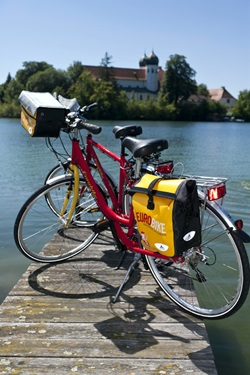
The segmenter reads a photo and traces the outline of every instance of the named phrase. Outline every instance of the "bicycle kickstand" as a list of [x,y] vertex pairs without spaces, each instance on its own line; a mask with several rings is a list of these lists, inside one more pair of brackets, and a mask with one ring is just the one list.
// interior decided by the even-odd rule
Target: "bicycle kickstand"
[[113,303],[117,302],[118,299],[122,291],[122,290],[126,283],[129,279],[132,273],[136,267],[141,258],[141,254],[137,253],[135,253],[134,258],[128,269],[124,278],[116,294],[116,295],[111,298],[111,302]]

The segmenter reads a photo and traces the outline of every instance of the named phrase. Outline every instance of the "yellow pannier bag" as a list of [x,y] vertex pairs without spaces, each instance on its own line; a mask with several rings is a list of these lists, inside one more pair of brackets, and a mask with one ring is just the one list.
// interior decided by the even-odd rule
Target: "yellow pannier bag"
[[190,248],[199,246],[201,242],[201,230],[199,210],[199,202],[196,184],[196,180],[163,178],[149,174],[145,174],[137,184],[131,189],[133,210],[136,222],[141,238],[142,245],[145,249],[171,257],[179,255]]

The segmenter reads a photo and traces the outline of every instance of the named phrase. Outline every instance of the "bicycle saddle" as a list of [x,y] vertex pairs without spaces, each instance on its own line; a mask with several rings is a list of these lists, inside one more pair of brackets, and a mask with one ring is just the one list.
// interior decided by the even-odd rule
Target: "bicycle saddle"
[[150,154],[162,151],[166,149],[168,149],[168,141],[165,139],[160,138],[148,139],[141,140],[131,137],[127,137],[123,140],[122,145],[125,147],[132,153],[134,157],[142,157],[150,155]]
[[142,130],[141,126],[133,125],[128,125],[126,126],[115,126],[113,129],[113,133],[115,134],[115,138],[119,138],[122,139],[126,137],[127,136],[136,136],[142,134]]

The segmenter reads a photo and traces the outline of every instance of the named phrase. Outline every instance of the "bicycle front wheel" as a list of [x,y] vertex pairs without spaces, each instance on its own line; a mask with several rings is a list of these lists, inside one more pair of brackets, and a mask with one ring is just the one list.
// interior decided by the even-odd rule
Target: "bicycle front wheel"
[[63,178],[49,185],[45,185],[32,195],[26,202],[21,209],[16,219],[14,227],[14,236],[17,247],[25,256],[35,261],[49,263],[61,261],[71,258],[85,249],[95,240],[99,233],[95,229],[95,224],[104,219],[103,215],[98,206],[96,201],[86,183],[84,179],[80,179],[79,194],[79,198],[72,217],[69,224],[65,225],[73,197],[73,192],[69,197],[68,204],[62,217],[60,213],[69,187],[74,189],[74,181],[73,177]]
[[243,304],[248,294],[250,273],[248,257],[243,243],[239,236],[228,227],[226,220],[217,211],[212,205],[206,203],[205,210],[202,202],[201,205],[201,212],[203,213],[202,226],[202,243],[200,247],[191,249],[185,254],[183,263],[166,262],[147,256],[146,259],[150,270],[154,278],[160,287],[170,299],[187,312],[198,317],[210,319],[218,319],[226,317],[236,312]]

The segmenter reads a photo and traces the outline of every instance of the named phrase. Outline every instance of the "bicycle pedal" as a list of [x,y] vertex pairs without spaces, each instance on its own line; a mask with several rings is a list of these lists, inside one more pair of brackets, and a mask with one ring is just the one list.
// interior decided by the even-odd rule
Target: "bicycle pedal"
[[100,221],[96,223],[95,222],[94,228],[94,232],[98,233],[108,229],[110,226],[109,220],[105,219]]

